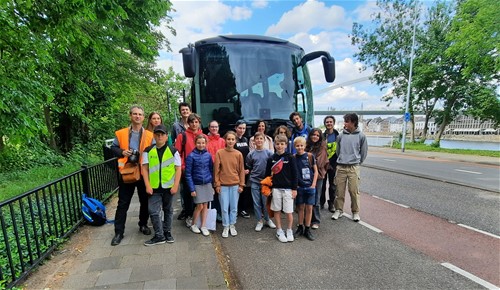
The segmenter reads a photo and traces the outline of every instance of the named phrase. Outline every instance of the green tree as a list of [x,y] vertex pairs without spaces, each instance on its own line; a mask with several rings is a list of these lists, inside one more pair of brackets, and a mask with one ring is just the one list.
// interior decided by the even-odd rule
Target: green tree
[[[469,114],[482,119],[491,119],[498,120],[500,116],[500,108],[498,96],[495,92],[495,88],[498,84],[497,71],[476,69],[470,71],[465,57],[452,48],[457,42],[453,39],[459,39],[456,34],[457,24],[457,17],[462,17],[456,13],[456,2],[437,1],[421,14],[423,21],[416,29],[417,42],[414,59],[414,74],[412,82],[409,108],[411,113],[419,109],[425,113],[426,119],[425,134],[427,130],[427,122],[433,115],[440,127],[435,139],[438,143],[446,127],[450,123],[460,114]],[[358,24],[354,24],[353,29],[352,43],[360,48],[356,56],[368,66],[372,67],[375,72],[373,78],[378,85],[391,84],[394,88],[394,93],[384,99],[389,102],[396,98],[402,98],[407,85],[406,78],[409,58],[406,54],[410,43],[407,39],[410,25],[411,11],[418,11],[418,3],[402,1],[383,1],[376,2],[381,10],[374,18],[374,30],[368,30]],[[491,69],[492,61],[488,59],[498,51],[490,46],[486,59],[478,62]],[[497,33],[485,33],[484,38],[486,43],[490,42],[490,37],[498,37]],[[457,4],[461,5],[470,4],[464,1]],[[481,37],[476,41],[482,41]],[[472,53],[471,58],[475,59]]]
[[137,102],[137,95],[155,99],[156,78],[162,73],[153,66],[160,47],[169,47],[169,41],[155,28],[164,22],[174,35],[176,33],[169,25],[171,20],[168,14],[171,10],[171,2],[163,0],[143,1],[119,1],[105,0],[101,1],[77,0],[69,2],[62,0],[36,2],[8,0],[2,2],[0,12],[0,60],[2,65],[0,69],[1,92],[0,107],[0,121],[7,125],[0,128],[0,151],[5,141],[13,145],[32,138],[40,138],[57,150],[68,152],[78,143],[89,143],[109,135],[116,126],[125,122],[123,115],[131,104]]
[[[399,0],[395,1],[387,0],[378,0],[377,4],[379,11],[373,15],[372,25],[366,27],[359,23],[354,23],[350,37],[353,45],[357,47],[359,51],[355,55],[364,65],[363,70],[371,67],[374,73],[370,79],[383,88],[392,87],[392,93],[382,99],[390,104],[395,99],[399,99],[405,102],[408,81],[413,30],[414,24],[419,18],[421,8],[416,1],[407,1]],[[413,121],[413,93],[410,96],[410,109]],[[411,134],[412,141],[414,138],[414,130],[412,125]],[[417,27],[416,34],[422,34],[421,29]],[[418,51],[418,43],[416,49]]]

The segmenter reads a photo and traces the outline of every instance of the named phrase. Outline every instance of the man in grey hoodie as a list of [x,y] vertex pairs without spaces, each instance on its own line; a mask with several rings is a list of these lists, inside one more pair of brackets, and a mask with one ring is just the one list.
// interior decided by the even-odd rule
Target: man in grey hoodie
[[335,211],[331,219],[336,220],[343,215],[343,210],[346,187],[347,187],[351,198],[351,203],[352,219],[356,222],[360,221],[360,214],[359,216],[360,206],[359,184],[360,176],[360,166],[366,158],[368,149],[368,145],[365,135],[358,129],[358,116],[354,113],[349,113],[344,116],[344,128],[337,140],[337,144],[336,153],[338,157],[337,162],[337,170],[335,178],[336,190],[336,197],[334,203]]

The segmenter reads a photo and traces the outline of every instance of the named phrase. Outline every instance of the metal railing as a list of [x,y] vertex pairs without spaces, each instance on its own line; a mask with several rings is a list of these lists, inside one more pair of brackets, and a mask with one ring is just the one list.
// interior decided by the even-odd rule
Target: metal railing
[[0,224],[1,228],[0,237],[0,288],[5,287],[9,288],[14,286],[24,278],[38,265],[54,251],[58,245],[74,231],[83,221],[83,217],[81,209],[81,199],[83,193],[102,201],[108,199],[118,187],[118,180],[117,159],[113,158],[93,166],[83,166],[80,170],[42,186],[0,203]]

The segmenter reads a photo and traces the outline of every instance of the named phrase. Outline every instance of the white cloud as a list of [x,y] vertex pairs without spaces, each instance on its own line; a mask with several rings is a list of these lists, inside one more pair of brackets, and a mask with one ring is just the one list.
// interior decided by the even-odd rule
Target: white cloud
[[310,0],[295,7],[291,10],[283,14],[277,24],[272,25],[266,30],[266,35],[272,35],[291,34],[301,32],[308,32],[314,28],[323,29],[332,29],[338,27],[348,27],[352,21],[345,19],[345,12],[343,7],[334,5],[327,7],[325,3],[314,0]]
[[259,9],[266,8],[268,5],[268,1],[262,0],[254,0],[256,1],[252,1],[252,7]]
[[372,15],[380,11],[376,4],[376,1],[368,1],[364,4],[359,6],[354,10],[353,14],[357,16],[356,21],[360,22],[364,22],[371,21],[372,19]]

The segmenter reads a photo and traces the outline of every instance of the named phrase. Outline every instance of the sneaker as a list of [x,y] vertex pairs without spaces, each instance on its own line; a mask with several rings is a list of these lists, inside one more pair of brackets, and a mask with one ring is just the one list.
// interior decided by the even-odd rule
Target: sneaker
[[184,210],[183,209],[177,217],[178,220],[185,220],[187,218],[186,214]]
[[144,243],[145,246],[152,246],[166,243],[167,241],[165,237],[161,238],[155,236],[151,239],[145,242]]
[[319,224],[316,223],[311,225],[311,229],[318,229],[319,228]]
[[328,210],[333,213],[335,212],[335,209],[333,203],[331,203],[329,202],[328,206]]
[[311,231],[310,228],[306,227],[305,230],[304,235],[308,240],[313,241],[315,240],[315,237]]
[[224,227],[223,229],[222,236],[223,238],[227,238],[228,237],[229,227]]
[[237,232],[235,226],[236,225],[230,225],[229,229],[231,236],[237,236]]
[[197,234],[201,233],[201,232],[197,225],[195,224],[190,227],[190,228],[193,233]]
[[287,237],[286,238],[285,234],[282,229],[278,229],[276,233],[276,236],[280,242],[284,243],[288,242]]
[[356,222],[359,222],[360,220],[360,215],[358,213],[354,213],[353,216],[352,220]]
[[166,239],[167,244],[168,243],[174,243],[175,240],[172,235],[170,231],[166,231],[168,232],[164,232],[164,235]]
[[205,236],[209,236],[210,234],[207,228],[206,227],[202,227],[201,230],[202,235]]
[[296,237],[298,237],[302,235],[303,235],[304,231],[304,229],[303,225],[298,225],[298,226],[294,234],[295,234]]
[[186,227],[191,228],[192,224],[193,225],[192,221],[192,217],[188,217],[185,219]]
[[250,214],[249,214],[244,210],[240,212],[240,215],[244,218],[250,218]]
[[260,232],[262,229],[264,225],[263,222],[259,222],[256,224],[255,231]]
[[292,229],[287,229],[286,233],[286,237],[288,242],[292,242],[294,241],[294,237]]
[[268,221],[266,221],[267,226],[272,229],[275,229],[276,227],[276,226],[270,218]]
[[339,210],[335,210],[335,211],[331,218],[334,220],[336,220],[342,216],[344,214]]

